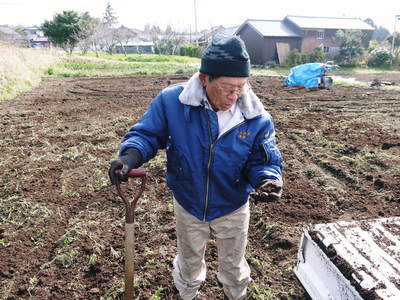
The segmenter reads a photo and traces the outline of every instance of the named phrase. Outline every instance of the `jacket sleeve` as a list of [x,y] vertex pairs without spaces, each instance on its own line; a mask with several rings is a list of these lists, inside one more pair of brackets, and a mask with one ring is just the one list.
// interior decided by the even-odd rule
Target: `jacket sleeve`
[[245,173],[251,184],[254,188],[258,186],[262,180],[267,179],[282,181],[283,160],[276,143],[274,123],[269,115],[267,118],[267,125],[260,130],[254,144],[245,168]]
[[159,149],[165,148],[165,143],[167,136],[167,118],[164,105],[162,91],[150,104],[147,110],[138,122],[130,128],[129,132],[124,136],[120,147],[119,154],[128,148],[135,148],[139,150],[142,156],[142,162],[145,163],[155,156]]

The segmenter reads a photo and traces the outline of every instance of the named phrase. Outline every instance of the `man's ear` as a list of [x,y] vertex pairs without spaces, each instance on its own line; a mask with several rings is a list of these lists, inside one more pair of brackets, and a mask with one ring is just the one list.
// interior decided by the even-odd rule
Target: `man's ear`
[[201,83],[203,87],[206,87],[208,81],[207,78],[208,80],[208,75],[201,73],[199,73],[199,78]]

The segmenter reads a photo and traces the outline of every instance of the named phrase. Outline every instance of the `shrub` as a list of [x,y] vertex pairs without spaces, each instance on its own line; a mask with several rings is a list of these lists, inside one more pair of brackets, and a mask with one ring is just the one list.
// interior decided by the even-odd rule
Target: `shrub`
[[198,57],[200,58],[202,55],[204,51],[204,47],[192,45],[184,45],[186,46],[181,46],[180,50],[180,54],[181,56]]
[[393,59],[393,56],[389,50],[384,48],[379,48],[372,50],[368,61],[368,65],[371,66],[375,67],[386,66],[390,65]]
[[289,52],[287,58],[286,56],[285,64],[289,66],[293,66],[298,65],[303,63],[302,60],[302,55],[299,51],[298,49],[294,48]]
[[321,62],[325,59],[324,54],[322,47],[317,47],[310,53],[309,54],[309,62]]
[[324,55],[323,51],[321,47],[316,47],[312,52],[308,52],[300,53],[298,49],[294,48],[289,52],[284,64],[288,66],[295,66],[301,64],[316,62],[322,62],[324,59]]

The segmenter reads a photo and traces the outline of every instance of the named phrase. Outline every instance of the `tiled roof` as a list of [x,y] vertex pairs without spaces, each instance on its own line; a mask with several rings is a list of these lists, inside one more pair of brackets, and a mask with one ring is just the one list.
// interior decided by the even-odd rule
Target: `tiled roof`
[[[255,29],[263,36],[289,37],[300,37],[300,35],[299,34],[295,32],[287,26],[280,20],[259,20],[249,19],[243,24],[247,24],[246,23],[251,26]],[[238,29],[239,30],[243,25]]]
[[297,16],[286,16],[286,18],[302,29],[307,29],[311,28],[314,29],[346,29],[351,30],[349,29],[360,30],[373,30],[375,29],[360,19],[356,18],[334,17],[319,17]]

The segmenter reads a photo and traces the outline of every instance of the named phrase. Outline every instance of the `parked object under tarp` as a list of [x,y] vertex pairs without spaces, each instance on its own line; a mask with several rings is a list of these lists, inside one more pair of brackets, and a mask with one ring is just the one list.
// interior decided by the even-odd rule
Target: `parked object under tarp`
[[290,73],[285,79],[285,85],[290,86],[301,85],[307,88],[311,88],[318,87],[321,81],[320,79],[324,76],[326,71],[332,70],[334,66],[322,63],[308,63],[300,65],[291,68]]

